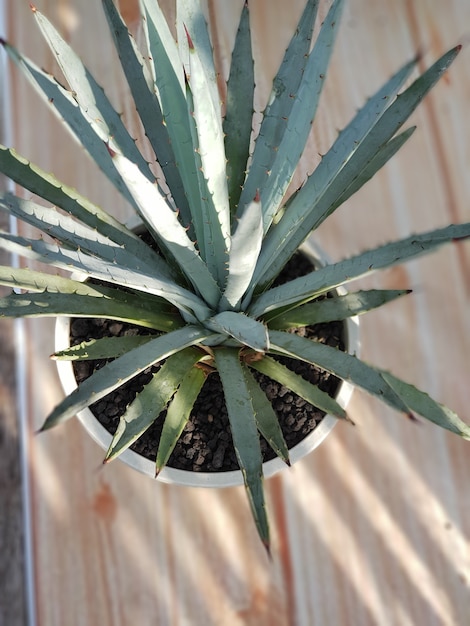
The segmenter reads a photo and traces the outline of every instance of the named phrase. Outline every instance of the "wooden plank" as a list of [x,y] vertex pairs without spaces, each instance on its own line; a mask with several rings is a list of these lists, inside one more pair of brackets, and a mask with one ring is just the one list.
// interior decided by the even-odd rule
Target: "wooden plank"
[[[8,320],[0,324],[0,512],[0,610],[0,624],[8,624],[12,626],[20,626],[26,622],[23,533],[22,485],[19,423],[16,408],[16,396],[17,392],[14,321]],[[0,141],[4,142],[7,134],[7,102],[3,92],[0,96]],[[6,65],[0,57],[0,84],[6,85]],[[6,231],[9,227],[9,220],[6,214],[0,212],[0,228]],[[0,249],[0,264],[5,265],[11,262],[10,255]],[[5,189],[7,184],[6,178],[0,174],[0,190]],[[0,6],[0,32],[5,27],[3,20],[3,7]],[[9,290],[0,287],[0,298]]]
[[[407,422],[370,399],[356,393],[351,411],[357,427],[339,426],[319,450],[290,470],[267,482],[274,537],[273,560],[270,564],[258,543],[242,489],[210,491],[172,487],[143,478],[119,463],[99,470],[102,454],[74,421],[30,441],[31,501],[34,513],[34,553],[38,623],[50,625],[205,624],[270,624],[446,625],[469,622],[470,550],[470,496],[467,488],[468,444],[429,426]],[[447,77],[413,118],[421,129],[399,157],[319,230],[317,239],[334,259],[349,255],[376,243],[450,222],[468,220],[470,127],[467,113],[470,85],[466,68],[468,51],[464,51]],[[363,319],[363,358],[388,368],[424,388],[467,418],[470,321],[468,316],[469,248],[459,245],[368,280],[368,286],[413,286],[415,294]],[[454,44],[470,22],[470,7],[466,0],[416,2],[376,0],[352,0],[348,4],[322,106],[303,165],[309,171],[357,107],[403,62],[424,48],[423,66]],[[125,211],[113,190],[100,178],[19,78],[14,84],[15,142],[21,151],[122,215]],[[56,21],[110,90],[116,103],[125,95],[112,51],[102,34],[106,28],[97,4],[82,0],[44,1],[37,6]],[[254,0],[251,4],[257,55],[264,54],[258,71],[259,103],[263,102],[275,64],[304,3]],[[29,412],[32,432],[61,396],[55,370],[43,358],[51,351],[52,324],[29,323],[28,382]],[[10,8],[10,39],[49,68],[51,61],[32,28],[25,3],[15,3]],[[218,27],[221,63],[233,39],[235,8],[217,0],[208,4]],[[132,20],[136,3],[120,1]]]
[[[25,610],[24,591],[25,587],[24,574],[23,527],[22,495],[21,486],[22,482],[18,416],[16,410],[16,393],[14,323],[10,320],[0,323],[0,512],[0,600],[0,624],[8,624],[12,626],[20,626],[25,623]],[[0,228],[8,228],[7,219],[0,214]],[[0,251],[0,264],[5,264],[9,262],[8,256]],[[0,288],[0,298],[7,290]]]

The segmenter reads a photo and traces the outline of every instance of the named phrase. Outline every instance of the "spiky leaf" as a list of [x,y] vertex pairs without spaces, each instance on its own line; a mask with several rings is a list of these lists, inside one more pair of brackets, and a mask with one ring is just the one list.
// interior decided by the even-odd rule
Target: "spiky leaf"
[[269,529],[262,483],[262,459],[253,402],[246,380],[244,370],[236,352],[226,348],[218,348],[215,352],[215,361],[223,387],[235,450],[246,488],[258,532],[264,544],[269,548]]
[[382,372],[382,376],[389,385],[406,404],[410,410],[417,413],[435,424],[460,436],[470,441],[470,427],[466,424],[452,411],[448,408],[436,402],[428,395],[412,385],[401,380],[388,372]]
[[190,416],[192,409],[206,379],[206,374],[202,368],[195,366],[188,372],[181,381],[180,385],[168,407],[157,452],[156,461],[156,475],[160,472],[166,464]]
[[60,403],[50,414],[41,429],[45,430],[72,417],[79,411],[100,399],[149,367],[170,356],[188,347],[199,343],[210,336],[210,332],[198,327],[187,325],[185,327],[160,336],[139,347],[132,350],[98,370]]
[[147,430],[164,409],[188,372],[201,357],[201,352],[191,348],[187,348],[169,357],[157,373],[153,375],[152,379],[136,397],[128,407],[125,413],[121,416],[120,421],[106,455],[105,461],[108,462],[115,458],[125,450]]
[[265,321],[271,329],[283,330],[342,320],[354,316],[361,315],[373,309],[381,306],[411,292],[410,290],[370,290],[356,292],[324,299],[290,309],[278,314],[274,313],[272,318],[268,315]]
[[226,110],[223,123],[223,128],[225,139],[225,152],[227,161],[226,170],[231,213],[235,213],[245,178],[248,161],[252,128],[254,88],[254,66],[252,54],[248,2],[244,3],[231,60],[229,79],[227,83]]

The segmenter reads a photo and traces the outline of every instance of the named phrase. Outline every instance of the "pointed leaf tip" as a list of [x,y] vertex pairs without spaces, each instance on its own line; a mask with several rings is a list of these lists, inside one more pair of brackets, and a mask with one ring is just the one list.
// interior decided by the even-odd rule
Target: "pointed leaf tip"
[[270,544],[269,540],[264,540],[263,538],[262,543],[266,551],[268,557],[271,562],[272,560],[272,555],[271,551]]
[[34,14],[35,13],[37,12],[37,9],[35,5],[31,3],[29,4],[30,8]]
[[190,50],[194,50],[194,45],[190,35],[185,24],[183,24],[185,32],[187,37],[189,48]]
[[105,142],[105,145],[111,158],[113,158],[115,157],[117,153],[111,148],[108,142]]

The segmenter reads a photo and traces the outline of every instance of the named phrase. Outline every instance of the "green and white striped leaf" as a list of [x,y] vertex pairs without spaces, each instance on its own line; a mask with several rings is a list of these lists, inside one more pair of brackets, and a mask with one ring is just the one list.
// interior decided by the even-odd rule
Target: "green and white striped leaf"
[[93,125],[105,142],[112,139],[122,152],[128,156],[150,180],[154,179],[152,172],[123,123],[121,118],[114,108],[101,87],[84,65],[79,57],[60,35],[48,19],[34,8],[34,15],[41,31],[64,75],[77,101],[87,115]]
[[396,410],[408,413],[408,407],[386,382],[382,376],[380,371],[362,361],[356,357],[340,350],[321,343],[307,339],[291,333],[279,331],[269,331],[271,351],[313,364],[344,380],[362,388],[371,394],[376,396]]
[[190,67],[189,86],[193,97],[194,117],[198,139],[197,148],[202,164],[202,171],[207,183],[208,191],[213,200],[208,205],[212,210],[212,214],[208,216],[210,232],[205,234],[205,248],[210,242],[211,256],[206,256],[208,265],[217,277],[220,286],[225,283],[225,265],[230,244],[230,215],[226,171],[226,162],[220,100],[215,105],[211,92],[211,67],[209,73],[200,56],[197,45],[190,44]]
[[269,357],[266,357],[260,360],[250,363],[250,367],[276,381],[283,385],[308,402],[319,409],[340,419],[347,419],[345,410],[329,395],[318,387],[303,378],[274,359]]
[[[258,190],[264,186],[269,172],[276,157],[276,149],[281,143],[287,128],[286,121],[290,117],[294,102],[293,95],[298,93],[308,59],[312,37],[318,6],[318,0],[308,0],[294,35],[287,48],[281,65],[273,81],[273,88],[267,105],[264,112],[259,133],[257,137],[247,178],[245,182],[240,201],[239,212],[243,211],[245,205],[249,203],[255,196]],[[231,136],[227,132],[228,143],[231,144]],[[238,109],[234,109],[234,115],[238,117]],[[240,80],[243,84],[243,75]],[[251,97],[250,104],[254,101]]]
[[156,271],[155,265],[148,265],[137,256],[130,254],[124,246],[115,243],[105,236],[90,228],[81,224],[71,217],[65,215],[53,207],[46,207],[29,200],[25,200],[8,193],[4,195],[0,194],[0,210],[4,210],[50,236],[62,244],[80,249],[110,262],[129,267],[129,271],[142,270],[151,273]]
[[177,213],[168,205],[157,186],[146,179],[134,164],[119,153],[113,153],[113,161],[134,198],[140,214],[150,230],[156,237],[160,245],[169,252],[187,278],[210,306],[215,307],[220,299],[221,293],[216,282],[187,234],[186,230],[179,221]]
[[393,242],[365,252],[340,262],[322,267],[304,276],[269,290],[256,299],[248,311],[249,315],[256,317],[263,316],[267,313],[297,303],[303,303],[348,282],[375,271],[393,266],[431,252],[446,243],[470,237],[470,223],[458,224],[420,234],[412,235],[404,239]]
[[382,376],[389,385],[405,403],[411,411],[415,412],[435,424],[460,436],[467,440],[470,440],[470,426],[464,422],[451,410],[445,406],[436,402],[427,394],[421,391],[412,385],[399,379],[388,372],[382,372]]
[[12,294],[0,299],[0,317],[47,317],[68,316],[76,318],[94,318],[111,319],[161,331],[166,332],[179,328],[184,324],[176,309],[171,309],[165,301],[155,298],[154,308],[142,307],[138,299],[133,296],[132,300],[117,299],[101,296],[80,295],[75,293],[61,293],[45,291],[40,293],[32,293]]
[[12,294],[2,301],[0,316],[28,316],[69,315],[75,317],[92,317],[114,319],[132,323],[164,332],[177,329],[183,325],[183,321],[177,309],[161,298],[140,292],[137,298],[135,292],[120,289],[114,286],[105,286],[76,280],[23,268],[14,268],[7,266],[0,266],[0,285],[29,290],[27,294]]
[[334,321],[339,321],[354,316],[361,315],[373,309],[381,306],[403,295],[411,293],[411,290],[367,290],[323,299],[293,308],[278,314],[274,313],[272,318],[268,315],[264,320],[271,329],[284,330]]
[[14,268],[10,266],[0,266],[0,285],[7,286],[14,288],[23,289],[34,292],[39,292],[47,290],[56,293],[64,293],[97,296],[101,295],[100,287],[88,283],[84,283],[68,278],[43,272],[32,270],[28,268]]
[[[217,83],[217,79],[212,46],[210,39],[208,27],[200,0],[176,0],[176,22],[178,46],[181,61],[183,65],[187,77],[190,77],[190,39],[193,45],[197,48],[199,57],[204,66],[207,79],[207,85],[212,101],[211,109],[220,110],[220,98]],[[191,36],[188,40],[188,34]]]
[[116,243],[125,247],[129,252],[138,256],[148,264],[154,266],[159,275],[170,277],[172,273],[161,258],[136,235],[108,213],[81,195],[75,190],[58,181],[53,175],[47,173],[12,150],[0,145],[0,170],[10,178],[28,190],[61,209]]
[[245,369],[240,362],[237,352],[227,348],[217,348],[214,352],[217,369],[220,376],[224,393],[235,450],[244,481],[257,529],[261,539],[269,551],[269,529],[262,483],[262,458],[252,397],[246,381]]
[[250,141],[252,130],[254,107],[254,65],[252,53],[248,2],[246,1],[243,7],[231,59],[230,71],[227,85],[226,110],[223,122],[223,130],[225,138],[226,171],[231,214],[235,213],[245,179],[250,149]]
[[156,458],[156,474],[157,476],[166,464],[189,418],[195,402],[201,390],[206,379],[206,375],[203,369],[195,366],[184,376],[179,387],[169,405],[163,426]]
[[117,265],[87,254],[78,249],[73,249],[46,243],[42,240],[34,240],[0,232],[0,247],[25,258],[39,261],[69,271],[78,270],[94,278],[159,296],[163,298],[188,314],[194,319],[205,319],[210,316],[211,311],[204,302],[192,292],[169,280],[157,277],[153,274],[137,271],[129,272],[127,267]]
[[59,84],[54,77],[40,69],[30,60],[21,54],[11,45],[4,43],[4,47],[9,56],[15,63],[47,104],[65,123],[65,127],[70,131],[74,139],[83,145],[86,151],[121,194],[133,205],[132,198],[114,167],[105,143],[101,134],[101,130],[92,121],[74,98],[73,94]]
[[142,122],[144,129],[164,174],[166,182],[171,190],[173,200],[181,215],[181,218],[186,227],[190,225],[190,216],[188,204],[180,174],[175,162],[175,158],[159,101],[155,91],[153,78],[146,61],[138,50],[135,42],[127,27],[115,6],[113,0],[102,0],[104,10],[119,57],[140,118]]
[[[285,122],[286,128],[279,145],[271,146],[271,150],[275,150],[275,157],[267,172],[264,162],[257,165],[265,167],[265,178],[259,188],[264,217],[264,232],[266,233],[281,205],[283,199],[304,149],[316,111],[325,80],[325,76],[327,71],[345,0],[335,0],[324,22],[304,70],[289,116]],[[249,188],[250,172],[246,180]],[[252,167],[256,165],[254,154]],[[246,200],[243,192],[241,197]]]
[[111,337],[104,337],[83,342],[55,353],[50,357],[55,360],[66,361],[79,361],[117,358],[133,349],[145,344],[154,339],[156,335],[137,335],[133,336]]
[[98,370],[69,395],[50,413],[41,430],[46,430],[72,417],[81,410],[100,399],[149,367],[188,347],[196,345],[209,337],[210,333],[201,327],[188,325],[185,327],[160,336],[127,353]]
[[[162,110],[162,114],[164,119],[187,200],[191,219],[189,223],[190,235],[200,222],[199,210],[200,206],[199,199],[200,194],[198,182],[198,172],[196,167],[195,150],[192,139],[186,94],[186,86],[182,63],[179,57],[177,45],[173,38],[165,18],[157,2],[150,0],[140,0],[143,6],[144,28],[151,57],[150,67]],[[197,240],[202,240],[201,229],[195,231]]]
[[105,462],[109,462],[118,456],[140,437],[146,431],[165,408],[187,373],[201,357],[201,352],[189,348],[169,357],[165,363],[129,406],[121,418],[105,458]]
[[192,198],[194,215],[194,226],[197,238],[198,248],[203,259],[207,264],[211,273],[218,281],[220,288],[224,285],[226,278],[227,248],[225,240],[221,235],[220,223],[218,219],[212,196],[208,188],[208,182],[205,176],[199,148],[199,139],[194,116],[193,96],[188,83],[186,93],[192,141],[194,148],[194,153],[193,157],[196,167],[199,191],[196,197]]
[[273,408],[266,395],[248,368],[244,368],[244,372],[249,393],[251,397],[257,427],[259,431],[266,440],[275,453],[279,457],[288,465],[290,465],[289,456],[289,451],[282,432],[278,418]]
[[263,236],[263,219],[261,205],[256,199],[246,207],[233,236],[229,255],[227,283],[219,306],[220,310],[230,309],[236,310],[240,308],[241,301],[250,283],[261,248]]
[[[185,88],[184,69],[179,55],[178,46],[174,39],[164,14],[158,3],[151,0],[140,0],[141,10],[144,23],[144,33],[146,37],[148,49],[152,56],[152,62],[149,67],[156,85],[160,87],[162,82],[169,82],[173,83],[176,78],[181,94],[184,94]],[[176,93],[176,87],[174,84],[168,93]],[[160,74],[161,80],[156,77]],[[162,96],[159,90],[159,96]]]
[[205,326],[219,333],[227,335],[234,338],[242,344],[250,347],[258,352],[266,352],[269,348],[269,342],[267,328],[263,323],[256,320],[241,313],[229,311],[225,311],[214,316],[205,322]]

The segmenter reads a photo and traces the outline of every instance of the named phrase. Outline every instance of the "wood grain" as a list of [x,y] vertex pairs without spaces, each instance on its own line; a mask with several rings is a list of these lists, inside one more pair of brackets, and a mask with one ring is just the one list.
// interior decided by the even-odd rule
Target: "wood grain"
[[[101,453],[74,420],[46,435],[30,438],[31,502],[34,514],[34,555],[38,624],[48,626],[128,625],[317,626],[341,625],[368,626],[458,626],[470,623],[470,508],[468,444],[429,425],[410,423],[364,395],[355,393],[351,409],[356,428],[339,425],[320,449],[290,470],[266,482],[274,537],[272,563],[259,546],[242,489],[210,491],[170,487],[138,475],[118,462],[100,470]],[[333,258],[340,258],[399,236],[456,221],[468,221],[470,189],[469,52],[465,48],[450,72],[413,117],[420,130],[397,158],[318,230],[316,238]],[[468,419],[470,332],[469,304],[470,248],[459,243],[431,257],[371,277],[362,284],[385,287],[412,286],[414,294],[364,318],[362,325],[362,356],[420,386]],[[322,104],[296,184],[306,176],[356,109],[397,67],[421,50],[423,67],[470,32],[470,6],[467,0],[396,0],[349,0]],[[21,78],[14,74],[13,97],[15,143],[20,151],[123,218],[127,210]],[[37,5],[59,26],[106,87],[137,133],[138,129],[128,103],[99,4],[80,0],[37,0]],[[259,107],[265,101],[272,76],[304,1],[254,0],[250,3],[253,19]],[[31,433],[61,396],[57,375],[47,359],[52,343],[52,323],[28,323],[27,379]],[[49,69],[54,67],[34,28],[26,3],[10,4],[10,39]],[[210,1],[209,10],[215,21],[221,66],[225,67],[241,2]],[[136,2],[120,1],[129,19],[134,19]],[[329,3],[320,3],[323,16]]]

